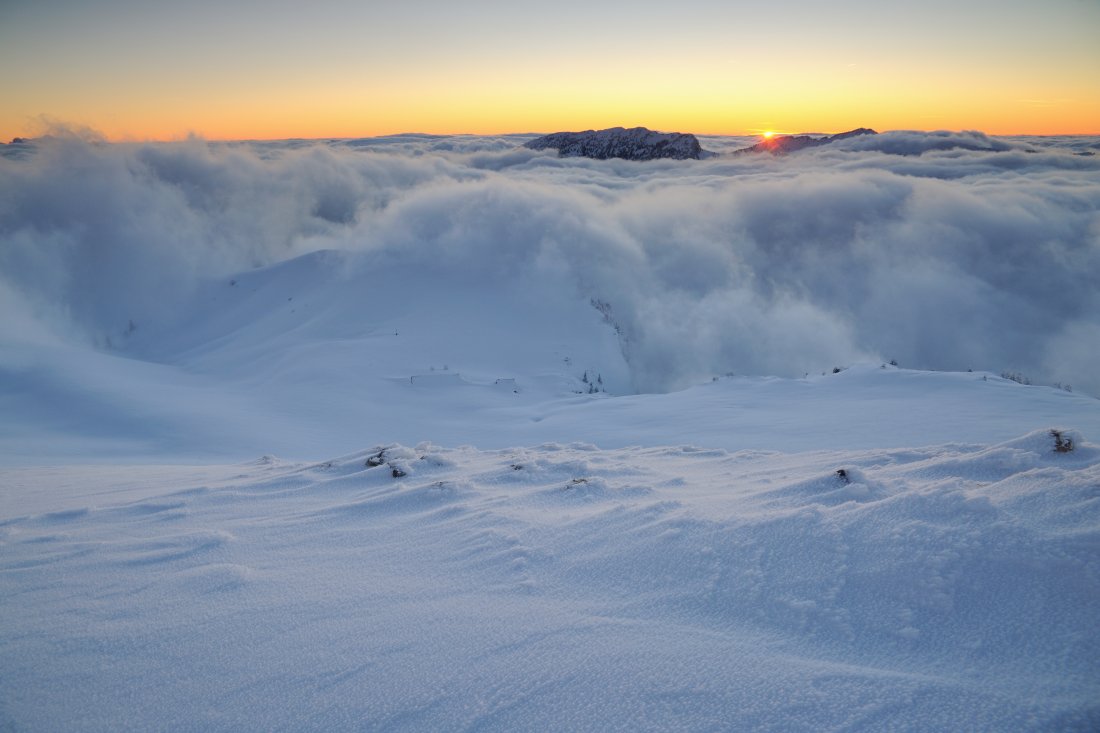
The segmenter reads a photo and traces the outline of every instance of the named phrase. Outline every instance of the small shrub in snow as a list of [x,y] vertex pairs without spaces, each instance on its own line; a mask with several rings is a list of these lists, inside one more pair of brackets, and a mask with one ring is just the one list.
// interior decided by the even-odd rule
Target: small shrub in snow
[[610,303],[599,299],[594,298],[590,300],[590,304],[602,314],[605,322],[612,327],[616,334],[621,338],[624,336],[621,326],[618,324],[613,315]]
[[1016,382],[1023,385],[1031,385],[1032,383],[1029,377],[1018,372],[1002,371],[1001,377],[1008,380]]
[[1054,440],[1054,451],[1061,453],[1068,453],[1074,450],[1074,443],[1072,438],[1065,435],[1062,431],[1055,429],[1051,429],[1050,434]]
[[581,380],[583,384],[587,385],[587,389],[576,392],[579,394],[586,392],[589,394],[594,394],[606,391],[603,384],[602,373],[596,373],[594,377],[590,377],[589,372],[585,370]]

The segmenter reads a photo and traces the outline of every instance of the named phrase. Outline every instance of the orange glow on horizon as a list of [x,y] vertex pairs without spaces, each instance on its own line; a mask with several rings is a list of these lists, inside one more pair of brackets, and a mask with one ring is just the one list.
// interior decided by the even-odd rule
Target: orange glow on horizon
[[567,30],[545,23],[535,5],[503,11],[496,3],[456,4],[433,0],[410,4],[321,0],[322,12],[300,13],[294,4],[277,3],[258,14],[247,4],[227,4],[218,24],[190,3],[110,3],[10,3],[0,23],[0,65],[11,72],[0,78],[0,140],[39,135],[50,128],[36,121],[40,116],[99,132],[109,140],[180,140],[192,134],[212,140],[366,137],[411,132],[438,134],[497,134],[642,126],[666,132],[750,136],[844,132],[861,126],[879,130],[979,130],[992,135],[1100,135],[1100,58],[1095,41],[1100,5],[1079,0],[1051,0],[1040,14],[1023,4],[1008,4],[997,14],[999,33],[990,33],[985,9],[963,3],[947,28],[938,12],[880,6],[872,15],[841,4],[815,29],[788,28],[782,35],[759,32],[771,15],[762,7],[706,3],[708,21],[687,34],[671,32],[662,13],[636,12],[625,18],[613,5],[592,4],[590,21]]
[[[994,135],[1100,135],[1100,98],[1074,100],[1066,90],[1050,89],[1050,101],[1028,97],[1007,85],[976,93],[970,88],[945,88],[931,82],[908,89],[906,95],[887,96],[888,83],[816,89],[789,84],[784,93],[776,71],[774,89],[730,80],[717,97],[705,77],[665,94],[626,85],[610,88],[597,84],[580,89],[569,83],[522,84],[503,77],[483,86],[417,78],[407,85],[378,82],[351,89],[340,83],[243,91],[233,86],[205,88],[200,97],[147,89],[111,96],[71,95],[52,100],[29,95],[20,112],[12,106],[0,110],[0,140],[41,135],[46,129],[34,119],[40,110],[64,123],[93,129],[112,141],[181,140],[192,134],[209,140],[357,138],[404,133],[467,134],[546,133],[558,131],[644,126],[658,131],[771,138],[785,134],[842,132],[863,126],[879,130],[977,130]],[[659,86],[671,89],[675,81]]]
[[829,69],[807,73],[807,64],[794,60],[775,62],[764,76],[750,68],[732,74],[703,58],[686,60],[699,73],[686,75],[655,62],[610,61],[595,71],[582,60],[563,60],[554,77],[540,76],[536,61],[510,68],[473,66],[447,76],[432,68],[412,68],[393,76],[330,75],[287,79],[228,77],[203,85],[168,86],[154,76],[137,76],[124,85],[97,87],[66,80],[49,94],[18,76],[4,80],[5,104],[0,111],[0,141],[43,133],[34,116],[44,113],[64,123],[91,128],[113,141],[180,140],[192,134],[211,140],[355,138],[414,132],[433,134],[501,134],[643,126],[666,132],[750,136],[842,132],[863,126],[879,130],[979,130],[992,135],[1100,134],[1100,97],[1081,94],[1082,82],[1067,78],[1004,79],[992,76],[961,75],[954,84],[942,83],[953,75],[934,67],[899,91],[896,68],[870,69],[848,76]]
[[[766,75],[701,73],[687,77],[656,65],[636,68],[609,63],[597,73],[580,62],[563,62],[559,77],[539,78],[530,67],[467,69],[460,75],[442,77],[433,70],[412,70],[401,76],[372,78],[329,77],[298,79],[292,84],[231,78],[204,86],[173,89],[152,78],[137,78],[130,85],[102,90],[67,84],[49,95],[17,77],[6,80],[6,103],[0,111],[0,140],[42,134],[33,117],[43,112],[61,122],[92,128],[112,141],[181,140],[192,134],[210,140],[355,138],[414,132],[433,134],[501,134],[643,126],[666,132],[750,136],[842,132],[863,126],[879,130],[978,130],[995,135],[1038,134],[1100,134],[1100,97],[1087,97],[1066,80],[1027,81],[962,78],[956,86],[941,83],[948,75],[929,74],[899,92],[891,71],[868,71],[853,80],[823,74],[806,76],[805,65],[776,63]],[[578,87],[576,77],[592,82]]]
[[[533,110],[491,118],[486,114],[458,114],[449,119],[422,109],[402,115],[391,109],[383,113],[326,114],[286,115],[280,113],[247,115],[225,114],[189,118],[154,114],[79,114],[74,111],[51,116],[64,125],[95,130],[111,142],[181,140],[193,135],[210,140],[256,140],[349,138],[381,136],[401,133],[450,134],[471,134],[546,133],[560,131],[642,126],[666,132],[688,132],[703,135],[731,135],[756,136],[768,140],[781,135],[807,133],[830,134],[869,126],[881,132],[891,130],[977,130],[993,135],[1100,135],[1100,115],[1065,116],[1053,119],[1046,115],[1027,115],[1006,119],[991,114],[956,117],[946,114],[911,117],[894,114],[851,114],[843,111],[807,109],[804,113],[784,117],[783,131],[750,126],[727,114],[709,115],[702,113],[673,117],[641,110],[574,112]],[[11,120],[0,117],[0,140],[6,141],[14,137],[35,137],[48,131],[38,120]]]

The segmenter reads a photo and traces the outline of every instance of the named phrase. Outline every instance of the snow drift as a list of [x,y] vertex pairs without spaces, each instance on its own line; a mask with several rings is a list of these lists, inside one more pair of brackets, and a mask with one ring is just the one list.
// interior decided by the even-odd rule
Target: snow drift
[[0,532],[1,659],[0,723],[21,730],[656,730],[1093,730],[1100,721],[1097,624],[1100,446],[1074,433],[1075,451],[1060,454],[1044,429],[1000,444],[798,454],[669,447],[601,451],[582,443],[493,451],[386,445],[319,463],[288,464],[272,458],[229,467],[8,472],[8,479],[31,490],[6,500]]

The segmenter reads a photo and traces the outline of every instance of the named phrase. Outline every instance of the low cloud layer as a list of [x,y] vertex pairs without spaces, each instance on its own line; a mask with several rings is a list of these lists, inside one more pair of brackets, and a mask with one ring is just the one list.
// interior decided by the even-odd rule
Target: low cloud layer
[[[914,368],[1010,370],[1100,396],[1100,162],[1095,139],[993,139],[977,133],[898,133],[862,138],[786,156],[721,156],[705,161],[635,163],[568,159],[520,148],[524,136],[474,137],[409,136],[334,143],[110,145],[63,135],[0,157],[0,341],[96,338],[121,328],[134,315],[178,308],[198,283],[321,249],[341,249],[376,269],[394,263],[447,267],[458,278],[557,277],[580,297],[603,302],[620,330],[638,390],[671,390],[727,373],[797,376],[862,359],[893,360]],[[735,150],[745,139],[706,139],[704,147]]]

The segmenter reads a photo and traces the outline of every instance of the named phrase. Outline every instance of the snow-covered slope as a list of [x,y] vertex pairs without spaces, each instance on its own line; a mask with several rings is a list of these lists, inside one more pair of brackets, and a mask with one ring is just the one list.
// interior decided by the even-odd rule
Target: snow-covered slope
[[[1100,725],[1100,444],[1100,401],[1093,397],[1100,325],[1090,234],[1100,202],[1100,170],[1077,141],[1007,143],[1004,152],[938,151],[944,137],[883,133],[871,150],[860,137],[797,156],[633,163],[560,158],[518,148],[523,139],[403,136],[382,140],[228,146],[28,147],[0,165],[0,654],[0,731],[383,730],[1093,731]],[[1023,385],[997,375],[1018,365],[1087,389]]]
[[686,446],[601,450],[586,444],[551,444],[498,451],[388,445],[309,465],[268,459],[223,468],[33,469],[7,472],[3,525],[0,721],[17,730],[520,730],[1093,731],[1100,720],[1097,543],[1100,539],[1100,446],[1067,432],[1075,451],[1059,454],[1046,430],[1000,444],[807,453],[705,450]]
[[79,463],[137,459],[147,462],[246,460],[265,453],[299,461],[391,441],[494,448],[580,440],[608,448],[686,442],[711,448],[803,450],[916,446],[948,442],[998,442],[1043,426],[1062,424],[1100,435],[1100,401],[1049,387],[1026,387],[989,373],[933,373],[865,362],[834,375],[831,369],[801,378],[725,377],[667,394],[637,394],[619,335],[603,311],[553,275],[503,277],[484,271],[474,277],[422,264],[368,265],[334,252],[318,252],[267,268],[208,282],[177,310],[159,319],[151,316],[107,350],[93,351],[68,344],[24,345],[15,364],[1,365],[7,389],[2,402],[10,419],[0,426],[0,448],[8,464]]

